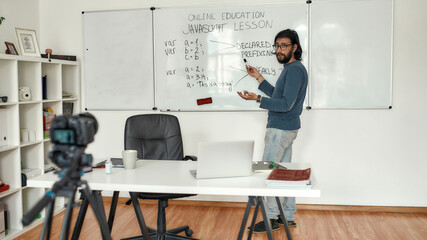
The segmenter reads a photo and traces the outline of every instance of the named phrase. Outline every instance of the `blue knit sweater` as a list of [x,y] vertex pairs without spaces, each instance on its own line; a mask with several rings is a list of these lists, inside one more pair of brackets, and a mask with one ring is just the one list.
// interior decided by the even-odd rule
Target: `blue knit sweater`
[[265,80],[259,85],[259,89],[271,98],[263,97],[261,101],[260,108],[269,110],[268,113],[268,119],[267,128],[275,128],[283,130],[295,130],[301,128],[300,118],[306,93],[308,81],[308,77],[306,69],[300,61],[295,61],[284,65],[284,68],[277,81],[275,87]]

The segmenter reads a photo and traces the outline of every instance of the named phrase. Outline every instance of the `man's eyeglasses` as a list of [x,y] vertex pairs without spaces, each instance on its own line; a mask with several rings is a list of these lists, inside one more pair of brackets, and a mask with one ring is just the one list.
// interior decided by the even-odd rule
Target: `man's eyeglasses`
[[287,47],[292,45],[293,44],[288,44],[276,45],[277,44],[273,45],[273,48],[278,49],[276,48],[280,48],[283,52],[284,51],[288,48]]

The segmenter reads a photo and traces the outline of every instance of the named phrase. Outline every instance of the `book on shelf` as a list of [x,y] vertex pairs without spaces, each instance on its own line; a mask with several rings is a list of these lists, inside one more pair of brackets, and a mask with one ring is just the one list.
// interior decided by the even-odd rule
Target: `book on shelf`
[[6,235],[6,224],[5,211],[3,206],[0,202],[0,237],[5,237]]
[[47,75],[43,75],[45,76],[42,76],[42,99],[44,100],[48,99],[47,96]]
[[0,185],[0,193],[5,191],[9,190],[10,186],[7,184],[3,183],[1,184]]
[[64,90],[63,89],[62,94],[63,99],[71,98],[74,96],[69,92]]
[[[52,59],[65,60],[72,61],[76,61],[76,56],[70,55],[52,55],[51,53],[50,58]],[[48,54],[41,54],[41,57],[44,58],[48,58]]]
[[8,135],[7,137],[8,129],[8,122],[7,109],[3,108],[0,108],[0,147],[8,145]]
[[44,164],[44,173],[48,173],[48,172],[56,170],[56,169],[55,165],[49,164]]
[[3,203],[0,202],[0,238],[2,238],[8,235],[8,213]]
[[273,169],[269,175],[266,180],[266,184],[271,187],[305,187],[310,186],[311,188],[311,182],[310,178],[311,172],[311,168],[307,168],[305,169]]
[[37,168],[26,168],[21,170],[21,173],[25,175],[27,179],[33,178],[42,174],[42,170]]
[[50,126],[52,121],[55,116],[56,118],[56,114],[54,113],[52,108],[48,107],[48,108],[43,109],[43,138],[45,139],[50,138]]

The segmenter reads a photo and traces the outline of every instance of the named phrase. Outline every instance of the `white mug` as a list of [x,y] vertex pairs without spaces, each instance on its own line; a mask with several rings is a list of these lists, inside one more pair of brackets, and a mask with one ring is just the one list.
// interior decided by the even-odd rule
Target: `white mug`
[[126,169],[134,169],[136,164],[137,156],[137,151],[135,150],[124,150],[122,153],[122,157],[125,170]]

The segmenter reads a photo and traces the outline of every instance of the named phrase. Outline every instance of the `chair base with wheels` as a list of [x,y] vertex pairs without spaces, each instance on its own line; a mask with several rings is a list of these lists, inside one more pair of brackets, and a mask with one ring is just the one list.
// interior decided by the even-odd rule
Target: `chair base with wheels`
[[[180,198],[190,196],[187,194],[173,194],[151,193],[131,193],[131,201],[133,205],[136,215],[140,224],[141,232],[143,231],[141,224],[143,220],[141,209],[139,203],[138,198],[147,199],[154,199],[158,200],[158,210],[157,225],[157,229],[147,227],[150,235],[150,239],[162,240],[173,239],[173,240],[178,239],[195,240],[197,239],[189,237],[194,233],[187,225],[172,229],[166,230],[166,219],[165,210],[168,206],[168,199],[175,198]],[[126,238],[126,240],[135,239],[144,239],[141,235],[136,237]],[[185,232],[186,237],[178,235],[177,234],[183,232]]]

